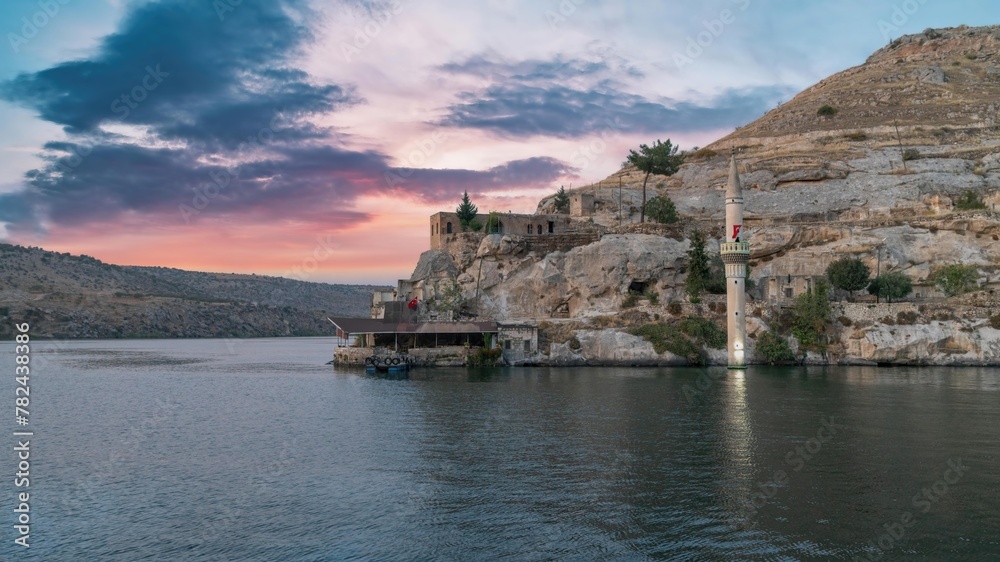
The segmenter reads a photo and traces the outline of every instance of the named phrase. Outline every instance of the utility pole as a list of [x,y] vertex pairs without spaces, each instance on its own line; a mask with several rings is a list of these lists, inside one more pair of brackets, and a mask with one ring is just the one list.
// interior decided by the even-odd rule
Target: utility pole
[[621,179],[620,177],[619,186],[619,206],[618,204],[619,210],[618,214],[619,222],[619,227],[621,227],[622,223],[622,200],[621,183]]
[[895,131],[897,136],[897,140],[900,151],[901,159],[904,172],[907,171],[906,162],[903,146],[901,142],[901,137],[899,131],[898,124],[898,120],[894,121]]

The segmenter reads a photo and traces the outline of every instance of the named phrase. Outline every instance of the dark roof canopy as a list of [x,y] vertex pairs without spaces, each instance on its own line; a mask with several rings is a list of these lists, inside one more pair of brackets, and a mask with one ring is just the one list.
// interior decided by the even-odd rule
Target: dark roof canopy
[[335,317],[328,319],[338,328],[338,334],[374,334],[395,333],[430,334],[434,333],[445,334],[470,333],[497,333],[497,326],[495,322],[439,322],[403,323],[387,322],[382,319],[358,318],[341,318]]

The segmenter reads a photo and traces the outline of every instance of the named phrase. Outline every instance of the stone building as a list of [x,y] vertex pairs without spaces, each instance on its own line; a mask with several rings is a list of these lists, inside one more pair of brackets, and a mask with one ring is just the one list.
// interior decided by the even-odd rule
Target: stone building
[[586,193],[577,191],[570,194],[570,215],[575,216],[590,216],[594,215],[595,209],[595,197],[593,193]]
[[[540,236],[564,234],[572,232],[577,224],[569,215],[561,214],[527,214],[499,213],[499,225],[491,232],[483,234],[509,234],[523,236]],[[462,232],[461,225],[456,213],[450,212],[440,212],[430,216],[430,249],[435,250],[444,249],[457,239],[456,235]],[[484,224],[489,216],[484,214],[477,216],[477,221]]]
[[783,304],[788,305],[793,304],[797,297],[812,290],[814,283],[814,279],[823,278],[823,276],[805,275],[773,275],[759,278],[755,280],[757,285],[755,293],[764,300],[773,304]]

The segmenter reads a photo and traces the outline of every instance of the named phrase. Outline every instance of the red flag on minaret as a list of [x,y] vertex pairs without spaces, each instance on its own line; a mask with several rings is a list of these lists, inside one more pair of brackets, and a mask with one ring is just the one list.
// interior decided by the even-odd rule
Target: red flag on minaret
[[410,302],[409,300],[408,307],[409,309],[413,309],[417,307],[418,305],[418,300],[415,296]]

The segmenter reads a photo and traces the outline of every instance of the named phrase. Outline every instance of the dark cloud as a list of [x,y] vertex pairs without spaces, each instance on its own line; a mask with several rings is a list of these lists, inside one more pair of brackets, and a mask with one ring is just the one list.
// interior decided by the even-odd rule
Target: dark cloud
[[440,70],[454,74],[465,74],[485,78],[500,76],[516,80],[530,82],[540,80],[566,80],[582,76],[588,76],[600,74],[610,70],[609,64],[605,61],[599,60],[595,61],[569,60],[558,57],[551,61],[529,60],[512,63],[499,61],[484,55],[478,55],[459,63],[450,63],[439,66]]
[[[71,133],[91,133],[103,125],[117,121],[150,127],[153,134],[231,148],[244,139],[245,128],[264,127],[276,110],[289,117],[303,117],[332,110],[358,101],[351,89],[337,85],[311,83],[309,75],[288,65],[311,34],[294,20],[291,10],[298,2],[244,1],[220,18],[210,3],[196,0],[177,0],[139,4],[125,19],[119,31],[105,38],[95,56],[88,60],[66,62],[40,72],[20,75],[2,86],[0,93],[9,101],[37,110],[43,119],[62,125]],[[322,131],[308,129],[298,132],[302,137],[317,137]]]
[[331,225],[331,213],[340,212],[339,227],[367,220],[368,215],[341,212],[360,195],[387,191],[428,203],[453,202],[464,189],[474,194],[505,188],[541,188],[574,172],[566,163],[550,158],[534,158],[510,162],[487,170],[392,168],[386,156],[376,152],[358,152],[329,147],[285,146],[273,151],[267,158],[231,166],[204,163],[199,151],[188,149],[147,148],[132,144],[101,144],[86,148],[72,143],[48,143],[50,165],[29,174],[27,192],[0,195],[0,217],[14,232],[33,231],[44,218],[64,226],[111,222],[127,213],[137,213],[167,224],[186,223],[230,214]]
[[576,170],[563,161],[547,157],[535,157],[526,159],[508,162],[484,171],[455,169],[418,169],[398,168],[385,171],[384,178],[386,184],[403,189],[411,193],[418,193],[424,201],[434,203],[455,201],[455,196],[467,190],[471,194],[479,194],[503,188],[544,188],[561,178],[574,178]]
[[[473,192],[500,187],[542,186],[571,171],[563,162],[542,158],[512,162],[487,171],[393,169],[384,153],[331,147],[335,132],[310,124],[315,118],[361,102],[351,85],[318,83],[294,64],[311,33],[300,22],[310,19],[301,1],[245,0],[221,15],[205,0],[166,0],[134,4],[117,32],[105,38],[91,59],[64,63],[0,84],[0,95],[11,102],[36,110],[43,119],[63,126],[71,141],[44,145],[45,167],[26,173],[24,191],[0,195],[0,218],[12,232],[36,231],[48,221],[67,226],[112,222],[128,214],[168,223],[231,214],[264,219],[328,222],[334,212],[344,224],[368,219],[367,215],[344,211],[359,195],[387,191],[426,201],[453,200],[464,188]],[[110,132],[109,124],[122,122],[139,127],[127,136]],[[353,7],[366,10],[378,8],[381,3],[360,1]]]
[[605,132],[665,134],[692,131],[707,131],[743,124],[761,115],[788,93],[784,89],[762,88],[741,92],[731,90],[703,105],[686,102],[656,102],[603,85],[586,91],[555,85],[546,87],[518,84],[501,84],[489,87],[484,93],[462,93],[463,102],[452,106],[448,115],[438,123],[448,126],[483,129],[508,137],[548,136],[562,138],[575,138]]
[[439,67],[443,72],[480,76],[486,84],[480,91],[460,93],[459,102],[447,108],[448,114],[436,124],[447,126],[486,130],[505,137],[547,136],[561,138],[576,138],[606,132],[665,134],[692,131],[704,131],[740,125],[761,115],[790,92],[780,88],[756,88],[745,91],[729,90],[701,104],[665,99],[650,99],[626,92],[621,81],[643,76],[626,61],[605,53],[595,61],[556,58],[550,61],[531,60],[516,62],[499,61],[487,54]]

